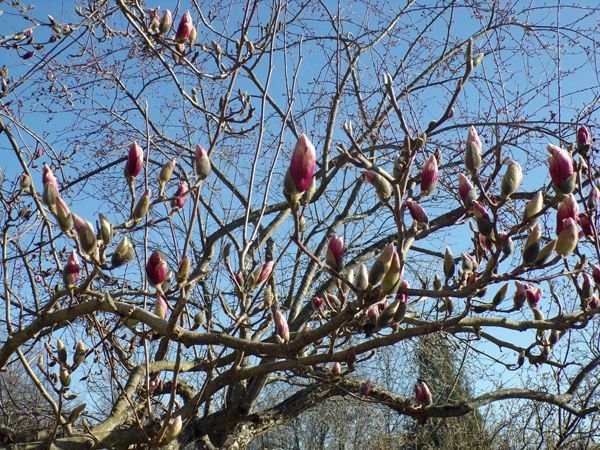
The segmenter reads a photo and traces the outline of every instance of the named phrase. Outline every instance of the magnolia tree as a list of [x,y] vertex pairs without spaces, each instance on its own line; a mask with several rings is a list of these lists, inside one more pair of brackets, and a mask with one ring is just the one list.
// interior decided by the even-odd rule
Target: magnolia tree
[[[422,423],[486,410],[528,442],[586,446],[598,441],[600,352],[598,328],[600,269],[597,170],[593,137],[599,86],[595,77],[598,10],[581,6],[530,6],[507,2],[341,2],[336,5],[312,2],[161,2],[88,0],[35,6],[2,3],[0,137],[5,175],[0,190],[2,298],[0,368],[38,395],[35,405],[10,399],[11,383],[3,384],[2,441],[23,447],[93,448],[142,447],[245,448],[258,436],[335,397],[352,398]],[[434,389],[436,380],[422,378],[409,356],[426,335],[445,342],[478,383],[459,401]],[[35,433],[11,419],[11,407],[44,418]],[[392,345],[397,358],[385,380],[373,365]]]

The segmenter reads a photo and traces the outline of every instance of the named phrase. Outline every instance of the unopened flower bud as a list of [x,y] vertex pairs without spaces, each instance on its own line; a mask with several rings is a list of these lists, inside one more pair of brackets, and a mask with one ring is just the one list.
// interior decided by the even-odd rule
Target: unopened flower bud
[[84,220],[75,214],[72,213],[73,220],[75,229],[77,233],[79,242],[83,251],[89,255],[93,254],[96,248],[97,244],[96,234],[92,225],[92,224]]
[[428,217],[423,207],[416,202],[411,199],[406,200],[406,205],[414,221],[419,224],[428,224]]
[[169,424],[166,429],[162,442],[168,443],[174,440],[181,432],[183,424],[181,415],[177,415],[177,416],[171,419]]
[[582,213],[580,214],[579,215],[579,223],[583,232],[585,236],[592,238],[594,238],[596,233],[595,232],[595,226],[593,222],[589,217],[587,213]]
[[501,193],[502,197],[507,198],[512,194],[517,191],[522,181],[523,177],[521,166],[515,161],[510,161],[507,170],[503,176],[501,183]]
[[328,243],[326,259],[328,265],[332,268],[337,271],[341,271],[343,267],[343,257],[345,252],[344,243],[343,237],[336,236],[334,235],[329,239]]
[[392,187],[390,183],[383,176],[376,172],[372,170],[368,170],[363,173],[363,180],[374,186],[377,195],[380,201],[384,203],[388,202],[392,194]]
[[492,305],[493,303],[494,307],[498,307],[502,302],[505,298],[508,291],[509,285],[509,283],[505,283],[497,292],[494,296],[492,300]]
[[554,251],[556,247],[557,240],[555,239],[548,243],[543,247],[539,250],[538,256],[536,258],[534,262],[535,265],[539,265],[544,264]]
[[203,180],[207,178],[210,173],[212,168],[210,160],[208,155],[205,149],[201,145],[196,145],[196,149],[195,158],[194,162],[195,172],[199,180]]
[[257,287],[260,286],[266,282],[272,274],[275,262],[272,260],[263,264],[258,271],[257,275],[255,279],[255,283]]
[[438,166],[437,161],[435,155],[431,155],[424,164],[423,169],[421,175],[421,195],[426,196],[432,194],[434,191],[437,183],[438,177]]
[[168,306],[166,300],[161,295],[157,295],[155,303],[154,314],[163,320],[166,319],[168,311]]
[[443,267],[445,278],[446,276],[446,281],[453,277],[455,272],[455,263],[454,258],[450,249],[446,246],[444,257]]
[[125,174],[126,178],[131,179],[136,177],[141,171],[144,163],[143,159],[144,157],[142,148],[136,143],[138,142],[134,142],[129,146],[128,157],[127,162],[125,168]]
[[527,285],[517,280],[515,281],[516,291],[513,298],[513,307],[517,310],[522,308],[527,298]]
[[542,296],[543,291],[542,291],[541,287],[534,288],[533,286],[527,286],[526,289],[526,298],[528,303],[531,308],[537,307],[537,305],[539,302]]
[[285,343],[289,342],[290,337],[288,324],[286,319],[282,312],[278,309],[273,312],[273,317],[275,325],[276,333],[281,342]]
[[150,283],[155,286],[161,285],[165,281],[167,273],[167,264],[165,259],[162,253],[157,250],[154,250],[147,262],[146,267],[146,272]]
[[465,208],[469,209],[472,205],[472,201],[477,198],[477,193],[475,188],[469,180],[463,173],[459,173],[458,192],[462,202]]
[[371,380],[367,380],[361,387],[360,392],[361,395],[365,397],[368,397],[371,393],[373,389],[373,384]]
[[158,10],[153,10],[151,13],[151,19],[150,23],[148,27],[149,32],[155,34],[159,32],[160,24],[160,20],[158,12]]
[[581,152],[586,152],[590,149],[592,142],[592,137],[590,132],[588,128],[583,124],[577,131],[576,137],[577,149]]
[[577,246],[578,242],[578,232],[576,224],[574,220],[570,217],[563,220],[563,229],[559,235],[557,239],[556,246],[555,250],[558,255],[565,257],[569,255],[574,251]]
[[331,367],[331,372],[333,376],[337,376],[336,377],[341,375],[342,369],[341,364],[338,362],[334,362]]
[[320,309],[323,305],[324,303],[324,299],[320,297],[316,296],[314,296],[311,301],[311,303],[314,309],[316,310]]
[[537,216],[541,211],[543,207],[543,196],[542,191],[538,191],[530,200],[527,204],[525,210],[523,217],[523,222],[529,225],[533,225],[537,222],[538,218]]
[[127,237],[125,236],[116,247],[115,251],[112,256],[111,261],[114,268],[118,267],[129,262],[134,258],[135,254],[133,246],[130,243]]
[[194,27],[191,15],[189,11],[187,11],[181,19],[175,36],[175,41],[179,43],[184,43],[190,39],[190,36]]
[[591,189],[587,199],[587,206],[589,210],[594,211],[597,209],[600,198],[600,191],[597,186],[594,185]]
[[71,380],[71,376],[69,371],[66,366],[62,365],[60,369],[59,376],[61,384],[64,387],[68,387],[70,384]]
[[113,232],[112,225],[102,213],[99,213],[99,237],[103,242],[105,246],[111,245]]
[[316,154],[315,147],[304,133],[303,133],[298,140],[295,146],[292,154],[288,171],[287,179],[284,184],[284,191],[288,197],[292,197],[296,194],[305,192],[309,187],[313,178],[316,165]]
[[188,185],[186,181],[182,181],[177,190],[171,204],[173,208],[182,209],[185,204],[189,195],[189,190]]
[[55,204],[56,219],[62,231],[67,232],[73,228],[73,219],[71,215],[70,211],[66,203],[62,198],[58,197]]
[[60,363],[65,364],[67,363],[67,357],[68,357],[66,348],[62,340],[58,338],[57,343],[57,347],[56,345],[58,359]]
[[594,264],[593,266],[592,264],[592,277],[595,283],[598,285],[600,284],[600,266]]
[[162,196],[164,189],[164,187],[171,177],[176,165],[176,159],[174,158],[163,165],[159,174],[158,180],[159,190],[159,196]]
[[186,282],[188,278],[190,270],[190,260],[187,255],[184,255],[180,262],[176,279],[178,283],[178,284],[182,284]]
[[478,202],[477,200],[473,200],[472,204],[473,210],[478,228],[478,230],[482,235],[488,236],[492,233],[493,229],[493,225],[490,217],[485,207]]
[[367,289],[368,288],[369,280],[369,276],[368,271],[365,265],[361,263],[356,274],[355,285],[359,290],[363,291]]
[[161,18],[159,30],[161,34],[167,34],[169,31],[171,27],[172,23],[172,14],[170,10],[166,9],[163,14],[162,18]]
[[66,265],[64,266],[63,273],[63,280],[66,288],[70,290],[73,289],[79,280],[80,276],[80,267],[79,260],[75,251],[76,250],[72,250]]
[[549,144],[546,148],[550,154],[548,161],[550,174],[553,184],[554,189],[561,194],[570,194],[574,190],[576,182],[576,175],[574,171],[573,161],[570,153],[555,145]]
[[399,256],[395,249],[394,249],[391,262],[389,268],[386,273],[381,282],[381,288],[380,290],[382,295],[394,294],[398,289],[401,276],[400,263]]
[[469,172],[473,174],[477,173],[481,164],[482,160],[481,154],[482,152],[482,144],[479,137],[476,129],[472,125],[469,130],[467,139],[466,143],[465,158],[465,166]]
[[136,223],[140,221],[147,215],[150,205],[150,194],[152,193],[148,189],[138,201],[133,211],[133,219]]
[[31,188],[32,183],[31,178],[28,174],[24,173],[22,173],[19,178],[19,181],[20,187],[23,192],[28,192]]
[[419,404],[421,404],[426,407],[430,407],[433,403],[433,399],[432,394],[428,386],[425,382],[420,380],[419,382],[415,384],[414,390],[415,394],[415,398]]
[[587,305],[588,309],[593,310],[599,307],[600,303],[598,296],[594,295],[588,300]]
[[83,341],[79,340],[76,345],[73,357],[73,366],[77,367],[78,366],[85,361],[86,347]]
[[556,223],[556,231],[557,237],[563,229],[564,219],[569,218],[573,219],[577,223],[579,216],[579,209],[578,204],[573,194],[570,194],[560,203],[557,210]]
[[581,287],[581,297],[585,300],[591,298],[594,292],[594,286],[590,277],[587,273],[583,272],[583,281]]
[[539,224],[536,224],[532,229],[523,248],[523,264],[527,265],[532,264],[535,262],[538,256],[541,246],[540,239],[541,241],[541,230]]
[[370,286],[375,286],[379,285],[388,271],[392,262],[393,256],[396,252],[394,244],[390,243],[384,250],[375,262],[369,271],[368,280]]
[[44,164],[43,172],[42,176],[43,186],[43,193],[42,198],[45,204],[52,210],[54,209],[56,202],[59,197],[59,192],[58,183],[56,178],[53,172],[47,164]]
[[206,320],[206,315],[203,311],[199,311],[194,315],[193,319],[193,323],[192,330],[194,331],[198,329],[202,326],[203,326]]

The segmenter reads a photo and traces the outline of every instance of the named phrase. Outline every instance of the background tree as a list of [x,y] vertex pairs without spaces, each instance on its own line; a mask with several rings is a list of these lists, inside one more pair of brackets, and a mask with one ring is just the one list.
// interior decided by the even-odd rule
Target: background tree
[[[159,2],[88,0],[30,6],[18,1],[2,5],[0,135],[6,176],[0,188],[2,301],[0,368],[25,372],[52,414],[51,426],[41,425],[39,436],[22,438],[22,447],[116,448],[130,445],[208,448],[244,448],[261,435],[334,398],[352,398],[365,407],[388,409],[390,429],[398,416],[424,423],[479,413],[494,418],[482,435],[523,439],[520,445],[592,445],[598,443],[598,265],[596,155],[592,138],[598,102],[596,5],[465,2],[348,2],[332,5],[322,2]],[[418,342],[443,336],[477,380],[463,398],[451,398],[417,383],[420,365],[410,358],[381,360],[391,354],[410,355]],[[446,361],[442,347],[433,356]]]

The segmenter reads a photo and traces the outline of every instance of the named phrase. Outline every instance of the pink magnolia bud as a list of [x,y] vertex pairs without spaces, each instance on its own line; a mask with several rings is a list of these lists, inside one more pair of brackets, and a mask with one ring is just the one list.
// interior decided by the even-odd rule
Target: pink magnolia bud
[[97,245],[97,241],[96,234],[92,225],[92,224],[84,220],[76,214],[72,213],[73,223],[78,236],[78,239],[82,249],[89,255],[92,255]]
[[385,177],[376,172],[372,170],[367,170],[362,174],[363,180],[374,186],[378,197],[381,202],[387,202],[390,198],[392,194],[392,188],[391,184],[387,181]]
[[189,190],[187,182],[182,181],[175,193],[175,197],[172,201],[172,207],[180,209],[184,206],[187,200],[189,194]]
[[586,202],[589,209],[594,211],[597,209],[600,198],[600,191],[597,186],[594,185],[591,189]]
[[282,312],[278,309],[273,312],[274,323],[275,322],[276,333],[279,339],[284,343],[289,342],[290,337],[288,324],[286,319]]
[[558,255],[565,257],[569,255],[574,251],[577,246],[578,242],[578,232],[575,220],[570,217],[563,220],[563,228],[557,239],[556,244],[555,250]]
[[332,375],[337,376],[341,375],[342,369],[341,364],[338,362],[334,362],[331,367],[331,371]]
[[313,297],[311,301],[314,308],[318,310],[319,309],[323,306],[324,302],[324,299],[320,297],[316,296],[314,297]]
[[582,276],[583,279],[581,287],[581,296],[584,300],[585,299],[591,298],[594,292],[594,287],[592,283],[592,280],[588,274],[584,272]]
[[592,276],[596,284],[600,284],[600,266],[594,264],[593,266],[592,264]]
[[433,403],[433,399],[432,394],[427,384],[423,381],[419,380],[414,387],[415,397],[417,402],[425,406],[431,406]]
[[144,163],[143,160],[144,157],[142,148],[136,143],[138,142],[134,142],[129,146],[128,157],[127,162],[125,168],[125,176],[128,178],[134,178],[141,172]]
[[573,194],[569,194],[567,198],[560,203],[557,210],[556,227],[556,234],[559,235],[563,229],[563,223],[564,219],[568,218],[572,218],[577,223],[579,216],[579,210],[577,202]]
[[53,173],[53,172],[47,164],[44,164],[42,177],[43,187],[43,194],[42,198],[45,204],[50,207],[54,206],[59,195],[59,191],[58,184],[57,180]]
[[579,223],[583,232],[584,235],[588,237],[593,238],[595,237],[595,226],[593,222],[589,217],[587,213],[583,213],[579,214]]
[[570,194],[575,189],[576,176],[574,173],[573,161],[570,153],[555,145],[549,144],[547,149],[551,156],[548,158],[550,175],[555,189],[560,193],[565,194]]
[[155,305],[154,314],[163,320],[166,319],[168,311],[168,306],[166,300],[161,295],[157,295]]
[[210,173],[212,168],[210,160],[208,155],[205,149],[201,145],[196,145],[195,162],[195,170],[196,174],[200,180],[206,179]]
[[75,287],[80,277],[80,263],[75,250],[72,250],[66,265],[63,270],[63,280],[67,289],[71,289]]
[[474,187],[467,177],[463,174],[459,172],[458,178],[459,176],[458,189],[459,195],[463,204],[466,208],[470,208],[473,200],[477,199],[477,193]]
[[343,266],[343,258],[345,250],[343,237],[339,237],[334,235],[329,239],[328,244],[326,260],[327,260],[327,264],[335,270],[338,271],[342,270]]
[[479,232],[484,235],[488,236],[492,233],[493,229],[493,225],[491,221],[490,217],[485,207],[476,200],[472,201],[473,212],[475,216],[478,227]]
[[361,387],[360,392],[361,395],[365,397],[368,397],[371,393],[373,389],[373,384],[371,380],[367,380]]
[[191,15],[189,11],[187,11],[181,19],[175,36],[175,40],[179,43],[183,43],[189,40],[194,27]]
[[165,281],[167,273],[167,264],[165,259],[162,253],[157,250],[154,250],[147,262],[146,267],[146,271],[148,279],[152,285],[159,286]]
[[583,152],[588,151],[592,143],[592,137],[590,132],[588,128],[583,124],[577,131],[576,140],[578,150]]
[[379,285],[388,271],[391,265],[394,253],[396,253],[394,244],[390,243],[386,247],[382,253],[375,262],[371,268],[368,275],[368,281],[370,286],[375,286]]
[[530,307],[532,308],[536,307],[542,296],[543,291],[542,291],[541,287],[534,288],[533,286],[528,285],[526,288],[526,295],[527,301]]
[[271,260],[263,264],[258,275],[256,279],[256,285],[259,286],[266,282],[272,274],[275,262]]
[[472,125],[469,130],[467,139],[466,143],[465,160],[465,167],[472,173],[477,173],[481,164],[482,160],[481,154],[482,152],[482,144],[480,140],[476,129]]
[[431,155],[424,164],[423,169],[421,175],[421,195],[426,196],[432,194],[434,191],[437,183],[438,177],[438,166],[437,161],[435,155]]
[[527,285],[517,280],[515,281],[516,291],[513,298],[514,309],[518,309],[522,308],[527,298]]
[[307,190],[313,177],[316,165],[316,153],[314,145],[310,141],[305,134],[302,134],[297,142],[293,151],[290,163],[289,170],[290,175],[294,183],[297,192],[301,193]]
[[587,304],[588,308],[588,309],[592,310],[597,308],[600,306],[600,302],[598,297],[597,295],[593,295],[589,300]]
[[151,11],[151,20],[148,29],[151,33],[156,33],[159,31],[160,23],[160,18],[158,13],[158,9],[155,9]]
[[410,214],[414,221],[420,224],[428,224],[428,218],[426,213],[423,207],[411,199],[406,200],[406,205],[410,213]]
[[19,178],[19,182],[21,190],[25,192],[29,191],[32,185],[31,178],[28,174],[24,173],[22,173]]

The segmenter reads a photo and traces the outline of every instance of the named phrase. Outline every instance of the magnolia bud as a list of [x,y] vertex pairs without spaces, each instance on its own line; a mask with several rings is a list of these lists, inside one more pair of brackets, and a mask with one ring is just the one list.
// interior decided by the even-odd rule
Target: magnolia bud
[[143,161],[144,156],[142,148],[136,143],[138,142],[134,142],[129,146],[128,157],[127,162],[125,168],[125,176],[128,178],[135,178],[139,174],[143,167],[144,162]]
[[583,232],[585,236],[592,238],[594,238],[596,233],[595,232],[595,226],[593,222],[586,213],[581,213],[579,216],[579,223]]
[[574,220],[570,217],[563,220],[563,229],[559,235],[557,239],[556,246],[555,250],[558,255],[565,257],[569,255],[574,251],[577,246],[578,242],[578,232],[576,224]]
[[206,320],[206,315],[203,311],[199,311],[194,315],[193,319],[193,323],[192,330],[196,330],[203,326]]
[[276,333],[278,337],[281,342],[285,343],[289,342],[290,337],[288,324],[286,319],[282,312],[278,309],[273,311],[273,317],[275,325]]
[[592,297],[594,292],[594,286],[592,285],[592,281],[590,277],[587,273],[583,272],[583,280],[581,288],[581,297],[584,301]]
[[547,149],[551,156],[548,159],[550,175],[552,180],[554,189],[561,194],[570,194],[574,190],[576,183],[576,175],[574,172],[573,161],[571,155],[566,151],[555,145],[549,144]]
[[195,172],[199,180],[203,180],[207,178],[210,173],[212,168],[210,160],[208,155],[205,149],[201,145],[196,145],[196,149],[195,158],[194,162]]
[[149,189],[144,194],[138,201],[133,211],[133,219],[136,223],[140,221],[147,215],[150,205],[150,195],[151,193]]
[[471,125],[468,135],[466,143],[465,160],[465,166],[467,170],[474,174],[478,172],[480,166],[482,161],[481,155],[482,149],[482,145],[477,132],[475,128]]
[[[316,182],[314,177],[313,177],[310,182],[308,187],[304,193],[302,195],[300,202],[303,206],[307,206],[311,201],[316,191]],[[303,216],[302,219],[304,218]]]
[[331,367],[331,372],[333,376],[337,376],[336,377],[341,375],[342,369],[341,364],[338,362],[334,362]]
[[151,13],[151,21],[148,27],[148,30],[152,33],[158,33],[160,25],[160,19],[158,14],[158,10],[153,10]]
[[111,245],[113,233],[112,225],[106,218],[102,213],[99,213],[99,237],[103,242],[105,246]]
[[20,187],[23,192],[27,192],[31,189],[32,181],[31,183],[31,178],[28,174],[24,173],[22,173],[19,178],[19,181]]
[[509,283],[505,283],[497,292],[494,296],[492,300],[492,304],[496,307],[500,305],[503,300],[504,300],[508,291]]
[[523,283],[519,281],[515,281],[516,291],[513,298],[513,305],[514,309],[518,309],[522,308],[527,298],[527,286]]
[[554,251],[556,247],[557,240],[555,238],[539,250],[538,256],[536,258],[534,262],[535,265],[539,265],[544,264]]
[[52,210],[59,196],[59,191],[58,184],[57,180],[49,166],[46,164],[44,164],[42,177],[43,185],[43,192],[42,199],[47,206]]
[[400,266],[400,262],[399,255],[394,248],[391,261],[389,268],[386,273],[381,282],[381,288],[380,290],[382,295],[394,294],[398,289],[401,276]]
[[416,401],[426,407],[430,407],[433,403],[433,399],[432,394],[427,384],[423,381],[419,380],[417,384],[416,383],[414,389]]
[[[361,263],[358,269],[356,276],[355,285],[359,290],[363,291],[368,288],[369,280],[369,275],[367,269],[365,265]],[[600,274],[600,270],[599,268],[599,273]],[[600,280],[600,275],[599,276]]]
[[442,288],[442,282],[436,273],[435,275],[434,273],[433,285],[433,289],[437,291],[441,290]]
[[78,281],[80,277],[80,267],[79,260],[75,251],[73,249],[66,264],[63,270],[63,280],[66,288],[70,290],[74,288]]
[[76,230],[78,237],[79,242],[83,251],[89,255],[93,254],[96,248],[97,244],[96,234],[92,225],[92,224],[84,220],[75,214],[72,214],[73,218],[74,226]]
[[380,284],[390,267],[393,257],[394,253],[396,253],[394,245],[390,243],[384,250],[375,262],[369,271],[368,280],[370,286],[376,286]]
[[531,308],[535,308],[539,302],[541,298],[543,292],[541,288],[541,287],[534,288],[533,286],[527,286],[525,290],[527,302]]
[[521,167],[518,163],[514,161],[510,161],[507,170],[503,176],[501,183],[501,193],[502,197],[507,198],[512,194],[517,191],[522,181],[523,176]]
[[272,274],[275,262],[271,260],[263,264],[257,271],[255,278],[255,284],[257,287],[260,286],[266,282]]
[[167,264],[162,253],[157,250],[154,250],[147,262],[146,267],[146,272],[149,280],[151,284],[155,286],[160,285],[165,281],[167,273]]
[[538,256],[541,246],[540,242],[541,236],[541,231],[540,227],[537,223],[531,230],[523,249],[523,264],[526,265],[533,264],[536,260]]
[[317,310],[321,308],[324,303],[324,299],[320,297],[316,296],[314,296],[311,301],[311,303],[314,309]]
[[507,257],[513,253],[514,249],[514,243],[511,237],[505,232],[499,232],[496,237],[496,244],[497,248],[501,249],[502,253]]
[[163,165],[159,174],[158,180],[159,188],[159,196],[162,196],[165,184],[169,181],[176,165],[176,159],[172,159],[172,160],[168,162]]
[[69,371],[66,366],[61,366],[59,374],[60,380],[60,381],[63,387],[67,387],[69,386],[71,381],[71,377]]
[[182,423],[182,419],[181,415],[179,415],[173,418],[172,418],[169,424],[166,429],[162,442],[167,443],[173,441],[181,432],[183,424]]
[[556,225],[556,231],[557,237],[563,229],[564,219],[569,218],[573,219],[577,223],[579,216],[579,211],[578,204],[573,194],[570,194],[560,203],[557,210]]
[[476,190],[472,184],[464,174],[459,173],[458,191],[462,202],[465,208],[471,208],[473,199],[474,201],[477,197],[477,193]]
[[61,339],[58,339],[57,342],[56,350],[57,350],[58,359],[62,365],[67,363],[67,351],[65,346]]
[[589,210],[594,211],[597,209],[600,197],[600,191],[597,186],[593,185],[591,189],[586,202]]
[[163,14],[162,18],[161,18],[159,30],[161,34],[165,34],[168,33],[171,27],[172,23],[172,14],[170,10],[166,9]]
[[383,176],[376,172],[372,170],[368,170],[363,173],[363,180],[374,186],[378,197],[380,201],[384,203],[388,202],[392,194],[392,186]]
[[578,130],[576,136],[577,149],[581,152],[586,152],[590,149],[592,142],[592,137],[590,132],[586,126],[582,125]]
[[523,222],[529,225],[533,225],[537,222],[538,218],[537,216],[541,211],[543,207],[543,195],[541,191],[538,191],[527,204],[525,210],[523,217]]
[[188,278],[190,270],[191,263],[187,255],[184,255],[180,262],[176,279],[178,283],[178,284],[182,284],[186,282]]
[[478,267],[478,263],[467,253],[463,252],[462,254],[461,252],[461,264],[462,270],[465,275],[467,275],[476,271]]
[[592,265],[592,275],[593,279],[596,284],[600,284],[600,266],[596,265]]
[[76,367],[78,366],[85,361],[86,348],[84,342],[80,340],[80,341],[77,342],[74,353],[73,358],[73,366]]
[[600,301],[598,297],[599,296],[594,295],[588,300],[587,307],[588,309],[592,310],[596,309],[600,305]]
[[127,237],[125,236],[116,247],[115,251],[112,256],[111,261],[114,268],[118,267],[131,261],[135,256],[133,247],[130,243]]
[[412,200],[406,200],[406,205],[413,219],[416,223],[423,224],[428,224],[428,218],[426,213],[423,207]]
[[156,299],[155,304],[154,314],[163,320],[166,319],[168,311],[168,306],[166,301],[161,295],[157,295]]
[[187,11],[181,19],[174,40],[179,43],[183,43],[189,40],[192,30],[194,27],[191,15],[189,11]]
[[472,204],[473,210],[476,220],[478,227],[479,232],[484,235],[488,236],[492,233],[493,229],[493,225],[488,213],[484,206],[480,204],[477,200],[473,200]]
[[309,187],[313,178],[316,165],[316,154],[315,147],[304,133],[303,133],[298,140],[295,146],[291,157],[290,164],[286,177],[287,179],[284,183],[284,191],[288,197],[292,197],[296,194],[305,192]]
[[421,196],[426,196],[432,194],[434,191],[437,183],[438,177],[438,166],[437,161],[435,155],[431,155],[424,164],[423,169],[421,175]]
[[73,219],[71,215],[70,211],[67,205],[62,198],[58,197],[56,200],[55,205],[56,217],[59,225],[62,231],[67,232],[72,229],[73,225]]
[[332,268],[338,272],[342,270],[343,266],[343,258],[345,251],[344,246],[344,242],[343,237],[339,237],[334,235],[329,239],[328,243],[326,259],[328,265]]
[[371,380],[367,380],[361,387],[360,392],[361,395],[365,397],[368,397],[371,393],[373,389],[373,384]]
[[177,190],[171,204],[173,208],[182,209],[185,204],[187,200],[189,194],[189,190],[188,185],[186,181],[182,181]]
[[444,258],[443,268],[445,277],[446,277],[446,281],[453,277],[455,272],[455,261],[450,249],[446,247]]

